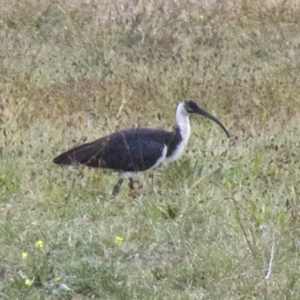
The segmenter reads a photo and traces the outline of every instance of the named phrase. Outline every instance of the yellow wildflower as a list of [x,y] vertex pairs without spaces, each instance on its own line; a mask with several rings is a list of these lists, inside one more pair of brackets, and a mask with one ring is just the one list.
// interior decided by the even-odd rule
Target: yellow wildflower
[[38,240],[35,244],[36,247],[38,248],[42,248],[43,246],[43,241],[42,240]]
[[22,259],[26,259],[28,255],[28,253],[26,252],[22,252]]
[[27,286],[31,286],[32,284],[34,282],[28,279],[25,280],[25,285]]
[[119,244],[123,241],[123,238],[118,236],[115,237],[115,241],[118,245]]

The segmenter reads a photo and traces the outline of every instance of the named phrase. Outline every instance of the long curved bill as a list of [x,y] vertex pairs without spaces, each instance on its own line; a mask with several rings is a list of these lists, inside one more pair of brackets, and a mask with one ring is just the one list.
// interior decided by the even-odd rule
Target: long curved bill
[[213,116],[204,110],[199,107],[198,108],[196,112],[197,113],[215,122],[223,129],[226,134],[229,139],[230,137],[230,136],[228,132],[221,122]]

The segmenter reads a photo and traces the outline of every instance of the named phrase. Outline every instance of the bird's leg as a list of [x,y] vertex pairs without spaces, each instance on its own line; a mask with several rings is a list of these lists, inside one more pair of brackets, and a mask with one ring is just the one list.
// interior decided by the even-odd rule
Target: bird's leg
[[114,187],[112,193],[113,197],[114,196],[119,193],[120,188],[124,180],[123,178],[119,178],[118,182],[117,183]]
[[129,192],[129,196],[134,198],[138,195],[136,195],[136,190],[134,188],[134,183],[133,178],[128,178],[129,180],[129,186],[130,190]]
[[152,186],[152,190],[154,190],[154,175],[153,174],[149,174],[150,179],[151,177]]
[[134,185],[133,178],[129,178],[129,188],[132,190],[134,190]]

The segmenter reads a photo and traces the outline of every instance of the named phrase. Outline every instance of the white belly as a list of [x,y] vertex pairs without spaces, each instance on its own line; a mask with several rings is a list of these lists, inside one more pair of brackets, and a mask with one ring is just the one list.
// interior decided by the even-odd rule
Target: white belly
[[163,150],[162,155],[157,161],[150,169],[151,169],[157,166],[162,163],[166,160],[167,148],[167,146],[165,145]]
[[182,154],[187,144],[188,140],[187,138],[186,140],[182,140],[180,144],[177,147],[174,152],[170,156],[166,158],[166,162],[171,162],[177,160]]
[[[162,155],[152,167],[147,170],[149,170],[154,168],[165,161],[166,159],[167,150],[167,146],[165,145],[163,149]],[[137,172],[131,171],[133,172],[125,172],[120,174],[120,178],[126,179],[134,177],[137,175],[138,171]]]

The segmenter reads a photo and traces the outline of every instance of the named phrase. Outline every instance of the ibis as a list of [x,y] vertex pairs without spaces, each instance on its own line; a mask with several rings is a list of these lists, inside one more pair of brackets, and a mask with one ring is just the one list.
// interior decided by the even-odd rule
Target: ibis
[[141,171],[145,171],[153,168],[164,162],[170,162],[178,159],[186,146],[190,135],[190,125],[189,118],[191,114],[199,114],[217,123],[224,131],[229,139],[230,137],[229,133],[219,120],[204,110],[199,107],[197,103],[192,100],[184,100],[178,104],[176,111],[176,124],[173,131],[166,131],[162,129],[156,129],[144,127],[140,127],[122,130],[118,131],[89,143],[82,144],[65,152],[54,158],[53,163],[61,165],[77,165],[79,164],[91,167],[112,169],[113,170],[119,172],[119,179],[113,189],[112,195],[116,195],[119,191],[124,179],[129,179],[129,187],[133,190],[133,178],[135,174]]

